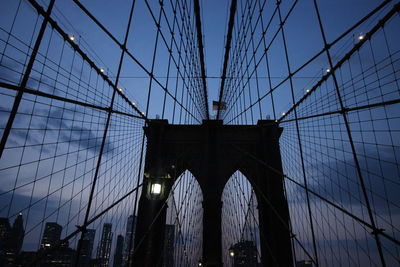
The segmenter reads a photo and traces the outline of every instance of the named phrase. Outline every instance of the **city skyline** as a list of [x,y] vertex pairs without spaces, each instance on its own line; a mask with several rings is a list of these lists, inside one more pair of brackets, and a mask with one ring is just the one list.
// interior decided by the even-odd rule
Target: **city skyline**
[[[64,242],[62,236],[65,236],[62,226],[55,222],[46,222],[44,228],[40,243],[40,247],[36,250],[25,251],[21,250],[24,237],[23,220],[23,214],[20,213],[11,227],[8,218],[0,217],[0,263],[6,266],[23,266],[35,262],[41,264],[54,264],[54,262],[60,262],[56,264],[75,264],[76,258],[76,250],[71,249],[68,241]],[[126,261],[123,257],[123,253],[126,249],[123,234],[113,235],[111,223],[103,223],[103,230],[100,236],[96,234],[96,229],[87,229],[83,236],[82,250],[79,259],[79,266],[95,266],[99,267],[110,266],[121,267],[126,266]],[[127,230],[133,238],[131,226],[133,216],[132,215],[127,218]],[[78,245],[73,249],[77,249]],[[93,251],[96,247],[96,252]]]
[[52,265],[57,261],[83,266],[91,264],[103,267],[125,265],[151,266],[158,265],[218,266],[234,264],[228,250],[241,242],[252,242],[252,252],[257,251],[257,262],[264,266],[306,264],[319,267],[342,266],[397,266],[400,262],[400,69],[399,0],[338,0],[334,1],[248,0],[211,1],[195,0],[126,1],[88,0],[4,0],[0,5],[0,216],[0,259],[10,265],[31,263],[40,254],[42,265]]

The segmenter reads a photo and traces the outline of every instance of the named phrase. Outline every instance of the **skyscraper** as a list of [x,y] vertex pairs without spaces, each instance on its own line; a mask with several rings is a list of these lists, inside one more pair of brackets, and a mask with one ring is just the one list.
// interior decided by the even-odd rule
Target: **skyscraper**
[[136,222],[136,216],[130,215],[128,218],[126,228],[125,242],[124,246],[123,257],[123,262],[124,266],[128,266],[127,265],[129,254],[129,247],[131,247],[131,251],[133,251],[134,243],[134,234]]
[[0,218],[0,251],[4,251],[5,250],[7,246],[11,228],[8,218]]
[[56,245],[60,240],[62,230],[62,226],[58,224],[55,222],[47,222],[45,226],[45,227],[41,243],[41,249],[47,249],[52,247]]
[[22,246],[24,238],[25,232],[24,233],[23,220],[22,213],[19,213],[19,214],[14,221],[11,231],[10,237],[10,244],[9,244],[12,251],[17,254],[21,251]]
[[96,230],[94,229],[87,229],[87,230],[83,237],[83,240],[87,240],[89,245],[88,248],[88,253],[89,257],[92,257],[92,254],[94,242]]
[[118,235],[117,237],[117,241],[114,255],[114,259],[113,266],[116,267],[122,267],[123,261],[123,254],[124,238],[122,235]]
[[7,252],[9,241],[10,234],[11,228],[8,218],[0,218],[0,266],[5,266],[7,263]]
[[173,267],[174,265],[174,251],[175,231],[175,225],[171,225],[167,224],[165,227],[165,235],[164,244],[163,263],[162,267]]
[[0,265],[3,266],[3,265],[8,266],[8,265],[13,266],[22,247],[25,231],[24,233],[23,220],[22,213],[20,213],[15,219],[11,228],[8,218],[0,218]]
[[99,266],[104,267],[108,267],[111,250],[113,232],[112,234],[112,224],[108,223],[104,223],[102,233],[101,239],[98,245],[97,250],[97,258],[99,262]]
[[92,255],[93,247],[95,236],[95,229],[87,229],[83,236],[82,240],[80,240],[81,244],[81,249],[79,259],[79,266],[89,266]]
[[253,241],[240,241],[232,246],[230,249],[230,254],[234,259],[234,267],[257,267],[258,265],[257,252],[257,248]]

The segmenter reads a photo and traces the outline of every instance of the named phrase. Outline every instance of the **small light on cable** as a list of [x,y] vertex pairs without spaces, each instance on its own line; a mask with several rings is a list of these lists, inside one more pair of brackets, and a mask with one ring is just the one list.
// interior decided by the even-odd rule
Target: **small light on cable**
[[309,93],[310,91],[310,89],[307,89],[306,92]]
[[287,114],[284,112],[282,112],[282,116],[285,116]]
[[105,71],[102,67],[100,70],[101,73],[104,73]]
[[122,88],[118,88],[119,92],[122,92],[124,90]]
[[330,73],[331,71],[330,67],[329,69],[328,67],[326,70],[327,73]]
[[361,34],[359,34],[358,39],[359,40],[361,41],[362,40],[365,38],[365,35]]
[[75,37],[73,35],[69,35],[69,39],[72,41],[75,41]]

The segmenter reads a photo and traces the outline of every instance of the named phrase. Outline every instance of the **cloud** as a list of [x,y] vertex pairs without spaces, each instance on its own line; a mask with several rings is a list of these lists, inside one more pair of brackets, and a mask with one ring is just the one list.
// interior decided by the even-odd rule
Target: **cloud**
[[[104,130],[104,125],[100,124],[93,125],[89,120],[83,109],[75,106],[75,111],[72,116],[70,109],[56,107],[52,106],[50,112],[46,109],[41,109],[35,108],[34,115],[39,115],[46,116],[43,118],[34,117],[32,121],[30,116],[18,116],[18,124],[27,128],[19,130],[13,130],[8,143],[14,146],[21,146],[25,144],[36,145],[32,148],[39,150],[43,153],[49,153],[52,151],[45,145],[52,143],[59,143],[59,146],[64,146],[67,151],[70,144],[81,150],[87,150],[92,153],[99,153],[102,142]],[[114,153],[116,148],[108,136],[105,141],[104,154]],[[32,114],[32,110],[21,110],[22,113]],[[94,125],[98,129],[88,128]]]
[[[397,173],[397,167],[393,152],[390,147],[379,146],[379,150],[374,150],[359,146],[357,150],[362,173],[369,199],[373,209],[377,214],[386,215],[390,213],[395,214],[400,213],[400,208],[397,204],[400,203],[399,184],[395,182]],[[360,183],[356,170],[354,160],[351,156],[334,160],[326,161],[322,158],[317,162],[312,164],[306,165],[306,169],[309,189],[344,207],[357,206],[365,206],[365,202]],[[289,190],[289,203],[296,202],[305,202],[304,189],[294,184],[294,190]],[[312,197],[312,201],[324,201],[317,197]],[[293,183],[288,182],[289,185]]]

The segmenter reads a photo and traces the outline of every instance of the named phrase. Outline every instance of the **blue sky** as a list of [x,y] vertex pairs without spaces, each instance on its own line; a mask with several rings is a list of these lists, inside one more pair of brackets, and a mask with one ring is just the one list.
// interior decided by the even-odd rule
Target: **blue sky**
[[[11,193],[2,194],[1,216],[13,214],[53,191],[52,195],[33,208],[32,213],[41,214],[44,205],[48,205],[47,215],[62,203],[66,203],[64,214],[71,213],[80,215],[68,222],[70,229],[83,218],[78,209],[86,202],[90,180],[93,176],[106,118],[106,112],[25,94],[3,157],[0,162],[0,174],[7,182],[0,186],[2,193],[21,185],[13,194],[17,200],[9,207]],[[398,106],[394,105],[367,112],[353,113],[349,115],[363,171],[368,179],[368,188],[376,199],[376,209],[388,222],[379,218],[382,225],[398,224],[398,207],[391,204],[398,202],[395,195],[399,188],[398,182],[387,182],[381,178],[396,181],[400,156]],[[55,31],[48,26],[27,87],[32,89],[104,107],[110,104],[112,89],[96,71],[83,61]],[[346,106],[350,107],[398,99],[398,76],[390,75],[398,72],[399,44],[399,18],[395,16],[385,29],[386,39],[381,31],[341,68],[340,78]],[[338,116],[325,120],[305,121],[301,126],[300,132],[305,149],[307,174],[312,188],[328,196],[334,196],[344,187],[348,193],[358,194],[358,183],[354,176],[354,166],[344,128]],[[99,211],[136,184],[140,153],[137,149],[141,141],[143,121],[113,115],[105,148],[95,206]],[[0,45],[1,57],[0,80],[15,85],[19,84],[24,66],[42,20],[26,0],[16,12],[19,1],[4,1],[0,13]],[[122,50],[71,1],[58,0],[52,15],[66,33],[75,37],[74,41],[105,74],[114,83]],[[218,98],[230,1],[202,0],[201,9],[209,104]],[[168,77],[168,50],[164,42],[171,43],[171,37],[165,17],[161,16],[161,31],[164,36],[159,36],[154,66],[154,77],[173,95],[193,113],[194,117],[175,104],[170,95],[166,99],[165,118],[174,123],[198,123],[202,117],[196,112],[197,99],[185,102],[189,98],[173,64],[179,64],[175,43],[172,50],[176,63],[172,62]],[[292,72],[324,48],[312,1],[299,1],[284,26]],[[164,90],[156,83],[129,57],[125,56],[118,86],[131,102],[145,113],[148,94],[151,87],[147,117],[152,118],[163,113]],[[136,1],[127,47],[130,52],[147,70],[151,70],[156,34],[156,28],[152,13],[158,19],[160,8],[157,1]],[[366,0],[344,0],[332,1],[322,0],[318,2],[328,42],[331,42],[378,5],[382,1]],[[82,4],[121,42],[124,38],[131,2],[126,0],[106,1],[81,0]],[[260,102],[258,114],[258,103],[240,116],[233,111],[236,103],[229,103],[225,122],[236,116],[230,123],[256,123],[258,118],[274,117],[271,100],[267,93],[269,88],[265,64],[263,59],[258,68],[260,95],[265,97]],[[299,117],[337,110],[339,106],[331,78],[297,108]],[[285,173],[298,181],[302,181],[294,122],[281,123],[285,129],[281,139],[281,145]],[[293,77],[295,100],[300,99],[324,75],[329,66],[327,58],[323,53]],[[393,5],[389,4],[386,8],[352,31],[331,48],[334,65],[359,41],[358,36],[369,31]],[[277,36],[268,53],[272,86],[278,85],[288,74],[281,35]],[[274,91],[276,118],[293,106],[288,80]],[[7,120],[16,92],[1,87],[1,134]],[[289,201],[296,211],[305,209],[304,195],[289,184],[287,190],[293,193]],[[250,96],[255,101],[257,94],[255,79],[250,79],[240,101],[245,97],[247,107]],[[139,115],[118,95],[114,107],[118,111]],[[122,233],[127,211],[120,207],[113,212],[119,216],[114,223]],[[263,12],[264,26],[275,8],[275,2],[267,1]],[[280,24],[275,15],[264,40],[270,41]],[[344,197],[341,204],[366,217],[359,209],[361,205]],[[31,243],[39,238],[39,227],[35,219],[28,223],[32,230]],[[330,212],[316,201],[315,213],[328,218]],[[284,18],[294,1],[282,1],[281,10]],[[259,22],[254,30],[254,42],[260,41],[262,29]],[[171,1],[165,1],[166,17],[172,19]],[[393,70],[383,66],[389,62],[387,47],[392,55]],[[241,36],[234,27],[233,50]],[[358,78],[368,67],[373,69],[367,78]],[[382,205],[387,203],[387,199],[378,197],[385,194],[390,195],[390,208]],[[256,51],[256,59],[263,58],[263,47]],[[239,1],[237,13],[241,14],[245,1]],[[193,19],[192,1],[186,1],[190,14]],[[308,219],[300,212],[298,226]],[[373,67],[377,61],[382,70],[374,72]],[[375,86],[378,73],[383,84]],[[309,234],[306,230],[301,236],[309,241]],[[41,0],[37,2],[46,7],[49,1]],[[102,198],[110,194],[111,198],[104,203]],[[236,27],[240,24],[240,15],[235,22]],[[355,98],[352,92],[362,90]],[[83,191],[77,191],[78,182]],[[383,185],[392,185],[387,191]],[[293,119],[293,112],[286,118]],[[67,202],[75,194],[74,201]]]

